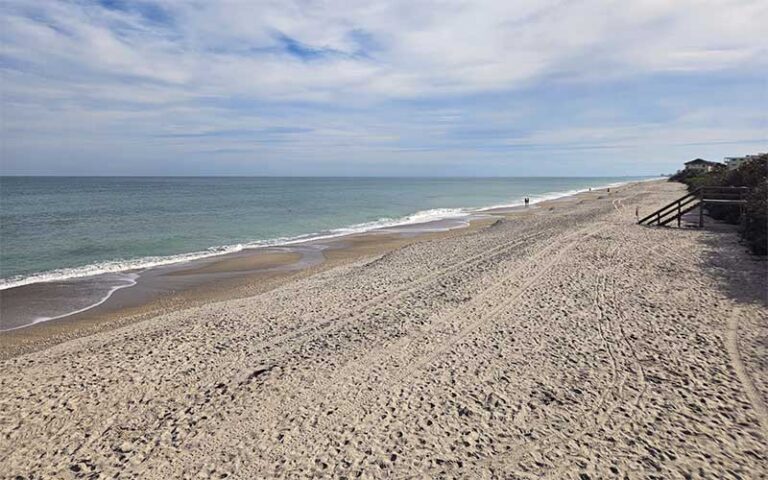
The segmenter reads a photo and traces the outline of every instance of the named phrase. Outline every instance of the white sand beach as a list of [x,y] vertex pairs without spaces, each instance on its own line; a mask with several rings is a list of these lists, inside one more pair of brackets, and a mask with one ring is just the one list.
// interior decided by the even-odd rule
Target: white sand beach
[[256,295],[168,311],[144,320],[0,361],[0,478],[500,478],[737,478],[768,478],[768,323],[766,263],[750,256],[732,231],[642,227],[636,224],[635,212],[648,213],[681,195],[683,185],[658,181],[593,192],[506,215],[484,229],[444,238],[430,238],[304,275]]

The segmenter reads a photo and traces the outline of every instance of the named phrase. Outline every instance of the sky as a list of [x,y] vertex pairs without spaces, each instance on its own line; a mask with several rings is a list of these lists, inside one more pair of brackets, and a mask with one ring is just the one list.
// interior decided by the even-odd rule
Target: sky
[[652,175],[672,172],[696,156],[712,160],[768,150],[768,3],[764,1],[620,0],[525,0],[257,1],[1,0],[0,5],[0,173],[35,175],[190,175],[589,176]]

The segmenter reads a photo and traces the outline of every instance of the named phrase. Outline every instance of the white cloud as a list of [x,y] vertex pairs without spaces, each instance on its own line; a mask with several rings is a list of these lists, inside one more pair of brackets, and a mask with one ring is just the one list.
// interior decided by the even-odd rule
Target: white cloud
[[[387,2],[307,1],[200,1],[126,2],[130,9],[110,9],[85,1],[70,2],[7,0],[0,5],[0,69],[2,73],[3,135],[13,155],[33,156],[67,137],[68,149],[80,138],[94,146],[124,145],[126,155],[185,151],[256,151],[296,155],[355,156],[362,151],[377,159],[377,152],[440,150],[447,159],[489,140],[500,145],[597,143],[606,145],[679,144],[710,140],[725,141],[759,137],[755,110],[724,114],[738,120],[726,129],[717,117],[693,114],[687,98],[671,118],[654,122],[622,119],[622,107],[603,104],[592,107],[606,113],[589,119],[585,114],[566,125],[554,118],[550,125],[529,125],[540,107],[535,98],[517,102],[512,110],[483,106],[455,106],[470,95],[505,95],[545,84],[583,82],[603,84],[677,72],[698,76],[721,72],[765,72],[768,57],[763,30],[768,20],[768,3],[761,1],[630,0],[565,2],[557,0],[522,2],[497,1],[393,0]],[[520,130],[512,137],[458,141],[450,136],[473,127]],[[161,136],[235,130],[254,131],[253,138],[174,138]],[[267,139],[258,130],[273,127],[300,127],[293,133],[274,134]],[[429,107],[402,106],[413,101],[433,102]],[[296,110],[295,103],[315,105]]]
[[[41,69],[63,67],[50,73],[92,72],[109,76],[132,76],[147,82],[162,82],[192,89],[202,95],[231,95],[338,100],[352,94],[392,97],[511,89],[549,75],[616,74],[617,70],[626,75],[658,71],[697,70],[744,67],[764,62],[765,49],[758,40],[768,15],[766,2],[723,1],[715,2],[674,1],[500,2],[391,1],[380,5],[332,0],[324,2],[160,2],[172,22],[160,23],[134,12],[118,12],[93,5],[42,3],[36,15],[29,17],[28,2],[6,4],[4,55],[19,61],[36,63]],[[288,56],[281,51],[280,34],[308,48],[336,52],[310,61]]]

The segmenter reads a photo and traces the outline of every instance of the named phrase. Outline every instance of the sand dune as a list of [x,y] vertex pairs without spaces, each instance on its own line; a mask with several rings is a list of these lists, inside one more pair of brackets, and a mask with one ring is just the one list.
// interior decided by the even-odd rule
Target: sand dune
[[768,471],[766,263],[749,258],[732,232],[645,228],[635,225],[635,207],[646,213],[680,195],[680,185],[652,182],[578,196],[567,202],[554,202],[526,215],[512,214],[478,233],[421,242],[294,281],[261,295],[171,312],[127,327],[75,340],[0,362],[0,476],[30,478],[189,478],[306,478],[766,478]]

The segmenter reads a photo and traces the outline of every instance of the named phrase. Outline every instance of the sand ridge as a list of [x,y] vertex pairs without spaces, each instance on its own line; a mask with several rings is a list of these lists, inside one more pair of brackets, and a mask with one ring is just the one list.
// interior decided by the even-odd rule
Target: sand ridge
[[389,253],[325,271],[253,297],[207,304],[0,362],[0,460],[8,477],[63,478],[73,477],[172,478],[684,478],[722,477],[759,478],[768,476],[764,416],[768,318],[764,295],[766,266],[744,255],[734,235],[707,231],[645,228],[635,225],[635,207],[647,212],[680,195],[682,186],[654,181],[592,194],[503,220],[478,233],[414,243]]

